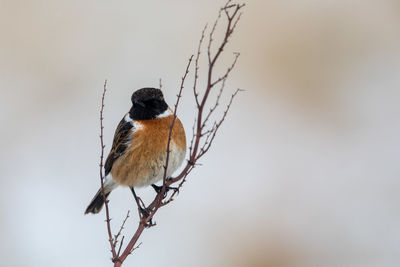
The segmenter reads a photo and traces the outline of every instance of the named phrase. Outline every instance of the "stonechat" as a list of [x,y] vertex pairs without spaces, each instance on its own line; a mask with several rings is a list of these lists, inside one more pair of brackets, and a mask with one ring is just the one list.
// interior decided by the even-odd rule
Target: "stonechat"
[[[104,168],[105,172],[104,185],[104,192],[106,199],[112,190],[119,186],[126,186],[130,188],[135,195],[134,188],[151,185],[156,189],[155,183],[163,179],[164,173],[164,166],[166,162],[166,152],[170,129],[174,116],[164,99],[163,95],[160,89],[152,88],[143,88],[134,92],[131,97],[132,105],[129,111],[123,118],[118,125],[115,132],[112,147],[105,162]],[[167,170],[167,177],[170,177],[175,170],[181,165],[185,157],[186,151],[186,139],[184,129],[180,120],[176,118],[171,135],[169,160]],[[101,210],[104,204],[104,199],[100,188],[86,209],[85,214],[90,213],[96,214]]]

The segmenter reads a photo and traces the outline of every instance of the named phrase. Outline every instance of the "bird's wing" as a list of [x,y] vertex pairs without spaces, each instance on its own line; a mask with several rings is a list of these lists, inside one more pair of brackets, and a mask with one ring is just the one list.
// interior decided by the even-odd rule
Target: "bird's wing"
[[125,116],[120,122],[117,127],[114,135],[113,144],[109,154],[106,160],[104,168],[105,168],[105,175],[107,176],[110,172],[114,163],[120,156],[124,154],[128,146],[128,143],[131,141],[132,135],[130,134],[134,128],[131,120],[127,120],[126,121]]

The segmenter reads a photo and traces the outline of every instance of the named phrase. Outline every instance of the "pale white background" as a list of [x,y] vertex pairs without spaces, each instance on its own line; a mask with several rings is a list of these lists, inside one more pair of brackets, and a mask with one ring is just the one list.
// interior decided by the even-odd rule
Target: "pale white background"
[[[400,265],[399,165],[400,5],[397,0],[368,1],[328,0],[249,0],[242,20],[222,62],[229,65],[232,51],[240,51],[242,55],[227,87],[227,93],[238,87],[248,90],[239,96],[211,151],[202,161],[203,165],[192,173],[176,202],[161,211],[156,217],[157,226],[145,232],[141,238],[143,245],[126,261],[126,266],[256,266],[365,266],[388,267]],[[131,93],[138,88],[158,85],[158,79],[162,77],[167,101],[172,104],[188,57],[196,49],[200,32],[204,24],[213,20],[222,1],[137,1],[131,0],[109,1],[28,1],[0,0],[0,116],[1,120],[0,157],[1,194],[0,199],[0,256],[2,266],[111,266],[103,214],[83,217],[83,211],[98,187],[98,112],[103,80],[110,79],[105,112],[105,140],[109,151],[115,126],[129,107]],[[121,188],[111,194],[111,209],[115,229],[134,203],[129,190]],[[194,113],[189,86],[179,113],[186,129],[190,131]],[[127,223],[127,234],[132,233],[137,222],[136,211]],[[138,191],[147,199],[154,194],[150,188]]]

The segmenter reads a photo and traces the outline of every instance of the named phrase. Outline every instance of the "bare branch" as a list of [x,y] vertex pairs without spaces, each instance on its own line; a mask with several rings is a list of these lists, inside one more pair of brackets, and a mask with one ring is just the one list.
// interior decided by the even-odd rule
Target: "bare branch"
[[[204,151],[199,151],[200,142],[203,136],[202,134],[205,126],[203,118],[203,111],[212,87],[212,77],[214,70],[214,66],[223,50],[228,42],[233,30],[240,18],[241,13],[238,16],[238,11],[244,7],[244,4],[231,4],[231,0],[229,0],[223,8],[219,12],[216,20],[210,34],[207,52],[209,63],[207,77],[207,85],[203,96],[201,100],[196,121],[195,135],[191,142],[191,146],[189,149],[190,155],[186,165],[179,175],[170,179],[168,184],[174,183],[182,179],[187,176],[187,172],[190,172],[196,164],[198,158],[198,153],[204,155]],[[235,8],[232,14],[225,12],[228,21],[223,39],[219,46],[215,55],[211,57],[211,44],[213,41],[213,35],[217,26],[218,22],[221,17],[222,11],[226,11],[231,8]],[[222,94],[221,91],[225,85],[223,81],[219,93]],[[226,79],[232,71],[228,70],[227,72]],[[235,66],[237,58],[235,57],[234,63],[231,69]],[[208,120],[211,114],[207,114],[205,118]],[[212,135],[216,136],[213,134],[209,136],[213,141]],[[218,98],[216,102],[220,102]]]
[[103,87],[103,91],[101,103],[100,116],[100,138],[101,146],[100,165],[99,163],[100,171],[101,191],[105,205],[106,215],[106,222],[107,226],[108,238],[110,245],[113,258],[113,260],[116,259],[117,255],[115,250],[115,246],[113,242],[110,219],[108,203],[108,201],[106,198],[104,188],[104,178],[103,169],[104,163],[103,165],[104,155],[104,147],[105,149],[103,134],[103,128],[104,130],[103,122],[104,116],[103,118],[104,104],[105,96],[107,88],[107,80],[105,80]]
[[[119,231],[114,237],[114,242],[113,244],[114,248],[115,248],[118,241],[119,236],[121,235],[122,231],[124,228],[124,226],[126,222],[129,217],[130,213],[129,209],[127,213],[127,214],[125,218],[126,219],[124,219]],[[122,239],[121,242],[119,250],[120,250],[122,245]],[[119,255],[119,251],[118,251],[117,255]]]
[[[212,43],[214,40],[213,38],[215,30],[216,30],[218,22],[221,17],[222,12],[223,8],[222,7],[219,11],[218,16],[214,23],[211,31],[209,35],[209,40],[207,49],[208,59],[209,64],[210,66],[212,61],[211,52],[211,47]],[[229,4],[230,0],[228,2]]]
[[125,236],[122,236],[122,237],[119,247],[117,254],[119,258],[120,253],[123,243]]
[[163,189],[160,193],[160,194],[165,192],[165,181],[167,177],[167,171],[169,159],[170,149],[170,144],[172,136],[172,132],[177,115],[177,111],[179,104],[179,102],[182,96],[182,92],[187,75],[189,73],[189,69],[193,58],[193,54],[189,59],[185,72],[181,80],[181,84],[180,88],[174,108],[173,119],[170,126],[168,138],[166,153],[167,153],[166,157],[166,161],[164,166],[163,185]]
[[[141,245],[135,246],[139,239],[145,228],[153,226],[152,219],[159,209],[173,201],[185,182],[187,177],[196,166],[200,165],[197,161],[208,152],[220,127],[224,121],[229,111],[235,97],[241,89],[236,90],[231,96],[222,116],[218,121],[215,121],[211,128],[207,129],[207,123],[219,105],[225,88],[226,81],[237,63],[239,53],[235,53],[234,59],[230,66],[217,79],[213,79],[215,72],[214,68],[219,59],[240,19],[241,15],[240,11],[244,6],[244,4],[232,4],[232,0],[228,0],[224,6],[219,10],[218,15],[209,33],[208,38],[207,50],[208,66],[205,78],[206,84],[204,90],[199,90],[198,86],[199,76],[199,69],[202,44],[206,35],[207,25],[202,30],[195,59],[194,68],[193,92],[196,104],[196,108],[197,112],[192,129],[192,137],[190,142],[188,159],[182,171],[175,177],[167,177],[167,171],[169,162],[170,146],[173,128],[177,117],[177,112],[180,102],[185,82],[194,56],[190,57],[183,76],[181,82],[173,112],[173,118],[170,126],[166,150],[166,156],[163,177],[163,185],[161,189],[147,208],[148,213],[144,215],[139,211],[139,223],[135,232],[128,243],[125,248],[122,248],[124,239],[123,235],[117,252],[115,251],[117,243],[129,215],[129,211],[118,233],[112,238],[108,208],[106,200],[106,210],[107,224],[110,244],[113,255],[114,267],[120,267],[128,256]],[[102,101],[102,107],[100,115],[101,119],[101,141],[102,149],[100,167],[102,182],[103,198],[104,196],[103,173],[102,174],[104,149],[103,140],[103,127],[102,123],[104,102],[104,96],[106,88],[106,83],[105,83]],[[222,41],[215,43],[214,38],[219,22],[224,14],[227,21]],[[208,106],[210,94],[216,85],[220,85],[216,98],[208,111],[204,111]],[[168,188],[173,184],[179,182],[177,189],[167,197],[166,193]],[[143,206],[140,198],[136,198],[138,209]],[[214,55],[212,47],[217,44]],[[162,88],[161,78],[160,80],[160,88]]]
[[[220,89],[213,107],[210,108],[209,112],[204,120],[202,124],[202,128],[204,128],[205,127],[207,122],[214,111],[215,111],[219,104],[220,99],[224,89],[225,85],[225,84],[227,77],[225,77],[222,81],[222,83]],[[204,133],[202,133],[202,135],[206,133],[211,130],[209,130]]]
[[199,63],[198,63],[201,52],[201,48],[203,40],[205,35],[205,31],[207,27],[207,25],[205,25],[204,29],[203,29],[199,43],[196,57],[195,62],[195,68],[194,81],[193,88],[194,96],[196,103],[197,107],[199,108],[198,92],[196,91],[198,77]]
[[234,60],[230,67],[228,67],[228,68],[224,75],[217,79],[216,81],[212,82],[211,87],[213,87],[220,82],[224,80],[226,80],[226,79],[230,73],[231,71],[234,67],[240,55],[240,53],[235,53],[234,52],[235,56]]
[[219,121],[215,123],[215,126],[210,139],[208,142],[208,145],[203,148],[201,153],[197,156],[197,159],[201,158],[209,149],[210,148],[215,137],[219,129],[226,117],[233,101],[233,100],[238,93],[239,92],[244,90],[238,89],[231,95],[231,96],[230,100],[226,108],[222,117]]
[[194,141],[196,136],[195,131],[196,119],[195,117],[194,122],[192,128],[192,137],[190,143],[189,151],[189,155],[191,155],[192,154],[193,144]]

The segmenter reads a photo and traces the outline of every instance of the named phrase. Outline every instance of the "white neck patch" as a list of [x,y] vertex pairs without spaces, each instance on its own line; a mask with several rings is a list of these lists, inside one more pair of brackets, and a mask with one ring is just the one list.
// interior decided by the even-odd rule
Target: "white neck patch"
[[156,118],[162,118],[167,117],[173,114],[170,110],[171,109],[167,108],[166,111],[164,111],[161,115],[160,113],[157,117],[156,115]]
[[130,122],[133,126],[133,129],[130,131],[135,131],[140,129],[143,128],[143,125],[138,122],[131,119],[129,115],[129,113],[127,113],[124,118],[124,119],[126,122]]
[[126,122],[132,122],[132,120],[129,115],[129,113],[127,113],[124,118]]

